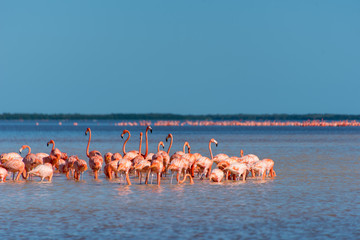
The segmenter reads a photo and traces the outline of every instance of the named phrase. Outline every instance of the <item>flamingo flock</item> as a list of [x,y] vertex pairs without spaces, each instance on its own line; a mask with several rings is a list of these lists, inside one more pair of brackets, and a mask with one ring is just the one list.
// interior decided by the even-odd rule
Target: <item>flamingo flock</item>
[[[61,174],[65,175],[67,179],[77,181],[83,179],[84,173],[89,169],[95,180],[99,178],[99,174],[103,172],[106,178],[110,180],[124,176],[128,185],[132,185],[131,178],[138,178],[139,184],[152,184],[152,179],[155,174],[157,185],[161,185],[161,180],[165,178],[170,174],[170,183],[172,183],[175,174],[178,185],[184,183],[188,177],[190,184],[194,184],[194,178],[197,177],[201,180],[207,179],[213,182],[232,181],[241,181],[245,182],[248,177],[260,177],[264,179],[268,177],[272,178],[276,177],[276,173],[274,169],[274,161],[271,159],[264,159],[260,160],[256,155],[252,154],[244,155],[242,150],[240,150],[240,155],[230,157],[224,153],[220,153],[214,156],[212,150],[213,145],[218,146],[218,142],[213,138],[208,141],[209,156],[203,156],[199,153],[192,153],[189,142],[184,143],[182,151],[177,151],[170,156],[171,148],[173,144],[173,136],[170,132],[165,139],[166,142],[170,141],[167,151],[159,149],[165,147],[164,142],[160,141],[156,152],[149,153],[149,139],[148,132],[152,133],[152,126],[147,126],[145,132],[145,143],[146,147],[144,155],[142,152],[142,145],[143,133],[140,133],[139,149],[126,152],[126,145],[131,136],[130,131],[124,130],[121,135],[122,139],[126,134],[127,137],[122,147],[122,153],[114,153],[108,152],[103,155],[97,150],[89,151],[91,140],[91,129],[87,128],[84,135],[88,135],[88,140],[85,152],[88,159],[88,161],[81,159],[76,155],[70,155],[55,148],[55,144],[54,140],[50,140],[46,146],[53,145],[49,153],[32,153],[30,146],[26,145],[21,146],[19,154],[14,152],[0,154],[0,181],[5,182],[11,172],[13,181],[19,181],[20,176],[26,180],[32,180],[33,176],[40,177],[41,181],[47,180],[51,182],[54,174]],[[28,150],[25,156],[20,155],[24,149]]]

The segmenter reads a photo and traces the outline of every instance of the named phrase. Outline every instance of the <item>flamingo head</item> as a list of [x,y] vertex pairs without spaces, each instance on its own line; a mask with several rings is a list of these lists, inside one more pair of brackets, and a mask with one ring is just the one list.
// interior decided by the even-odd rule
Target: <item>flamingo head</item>
[[48,147],[50,144],[54,144],[54,141],[52,140],[50,140],[47,144]]
[[130,133],[129,132],[128,130],[124,130],[121,135],[121,138],[123,138],[126,133]]
[[242,148],[240,151],[240,156],[243,157],[243,153],[244,155]]
[[20,155],[25,147],[25,145],[23,145],[19,150]]
[[170,137],[171,138],[172,138],[172,134],[170,132],[166,138],[166,143]]
[[218,142],[213,138],[209,141],[216,144],[216,148],[218,146]]
[[87,128],[85,132],[85,134],[86,136],[88,132],[91,132],[90,128]]
[[147,126],[146,131],[150,130],[151,134],[152,133],[152,129],[151,126]]
[[163,147],[164,150],[164,144],[161,140],[159,143],[159,145]]
[[106,163],[110,162],[113,155],[113,154],[109,152],[104,155],[104,160]]
[[190,144],[187,142],[185,142],[185,146],[189,147],[188,148],[188,153],[190,153],[191,149]]

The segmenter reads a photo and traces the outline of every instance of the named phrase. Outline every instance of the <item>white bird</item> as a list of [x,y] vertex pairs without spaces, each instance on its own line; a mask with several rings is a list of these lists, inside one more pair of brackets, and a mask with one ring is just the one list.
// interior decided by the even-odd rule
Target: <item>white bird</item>
[[53,174],[53,168],[51,164],[47,163],[45,164],[43,164],[39,165],[29,172],[29,174],[36,175],[34,176],[39,176],[41,179],[42,182],[45,178],[48,178],[48,181],[51,182]]

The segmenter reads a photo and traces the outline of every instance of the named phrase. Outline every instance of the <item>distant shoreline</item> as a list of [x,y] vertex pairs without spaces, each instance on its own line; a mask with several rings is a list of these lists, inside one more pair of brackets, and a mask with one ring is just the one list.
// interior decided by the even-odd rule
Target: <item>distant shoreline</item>
[[198,115],[165,114],[152,113],[144,114],[71,114],[41,114],[35,113],[31,114],[17,113],[4,113],[0,115],[0,120],[169,120],[192,121],[196,120],[203,121],[233,121],[231,120],[240,121],[309,121],[317,120],[332,121],[346,121],[360,120],[360,115],[332,114],[220,114]]

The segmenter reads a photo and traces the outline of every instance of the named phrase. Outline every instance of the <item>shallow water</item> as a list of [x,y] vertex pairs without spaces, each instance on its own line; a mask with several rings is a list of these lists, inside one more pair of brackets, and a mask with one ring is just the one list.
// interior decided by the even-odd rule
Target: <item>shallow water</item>
[[[133,186],[127,186],[122,178],[108,182],[102,172],[99,180],[95,181],[89,171],[85,173],[83,181],[77,182],[67,180],[63,175],[55,175],[51,183],[40,183],[38,178],[28,181],[0,183],[0,237],[10,239],[23,238],[38,239],[61,238],[83,239],[116,238],[135,238],[156,239],[160,238],[237,239],[241,238],[250,239],[312,239],[343,238],[356,239],[360,234],[360,197],[359,163],[360,157],[360,128],[244,127],[153,127],[153,133],[148,135],[150,152],[155,152],[158,141],[164,141],[168,133],[174,133],[174,143],[171,153],[181,150],[184,141],[189,141],[193,152],[198,152],[209,157],[208,146],[209,139],[214,138],[220,143],[217,148],[213,147],[214,154],[223,153],[230,155],[239,155],[240,149],[244,149],[245,154],[253,153],[262,158],[270,158],[274,160],[277,177],[272,179],[249,178],[246,183],[229,181],[221,184],[211,183],[207,180],[196,179],[194,186],[187,183],[183,185],[170,184],[169,178],[163,181],[161,186],[153,185],[139,185],[136,178],[132,177]],[[34,122],[2,121],[0,125],[0,152],[16,152],[25,143],[32,147],[32,152],[50,152],[50,148],[46,147],[47,140],[54,139],[58,148],[70,155],[75,154],[87,161],[85,151],[88,137],[84,135],[86,127],[90,126],[92,130],[92,142],[89,148],[100,150],[103,154],[107,152],[121,152],[123,141],[119,136],[125,127],[119,127],[108,121],[92,122],[79,122],[78,127],[64,121],[62,127],[55,122],[40,122],[38,127]],[[146,127],[127,127],[133,134],[127,146],[127,151],[138,149],[139,131],[144,131]]]

